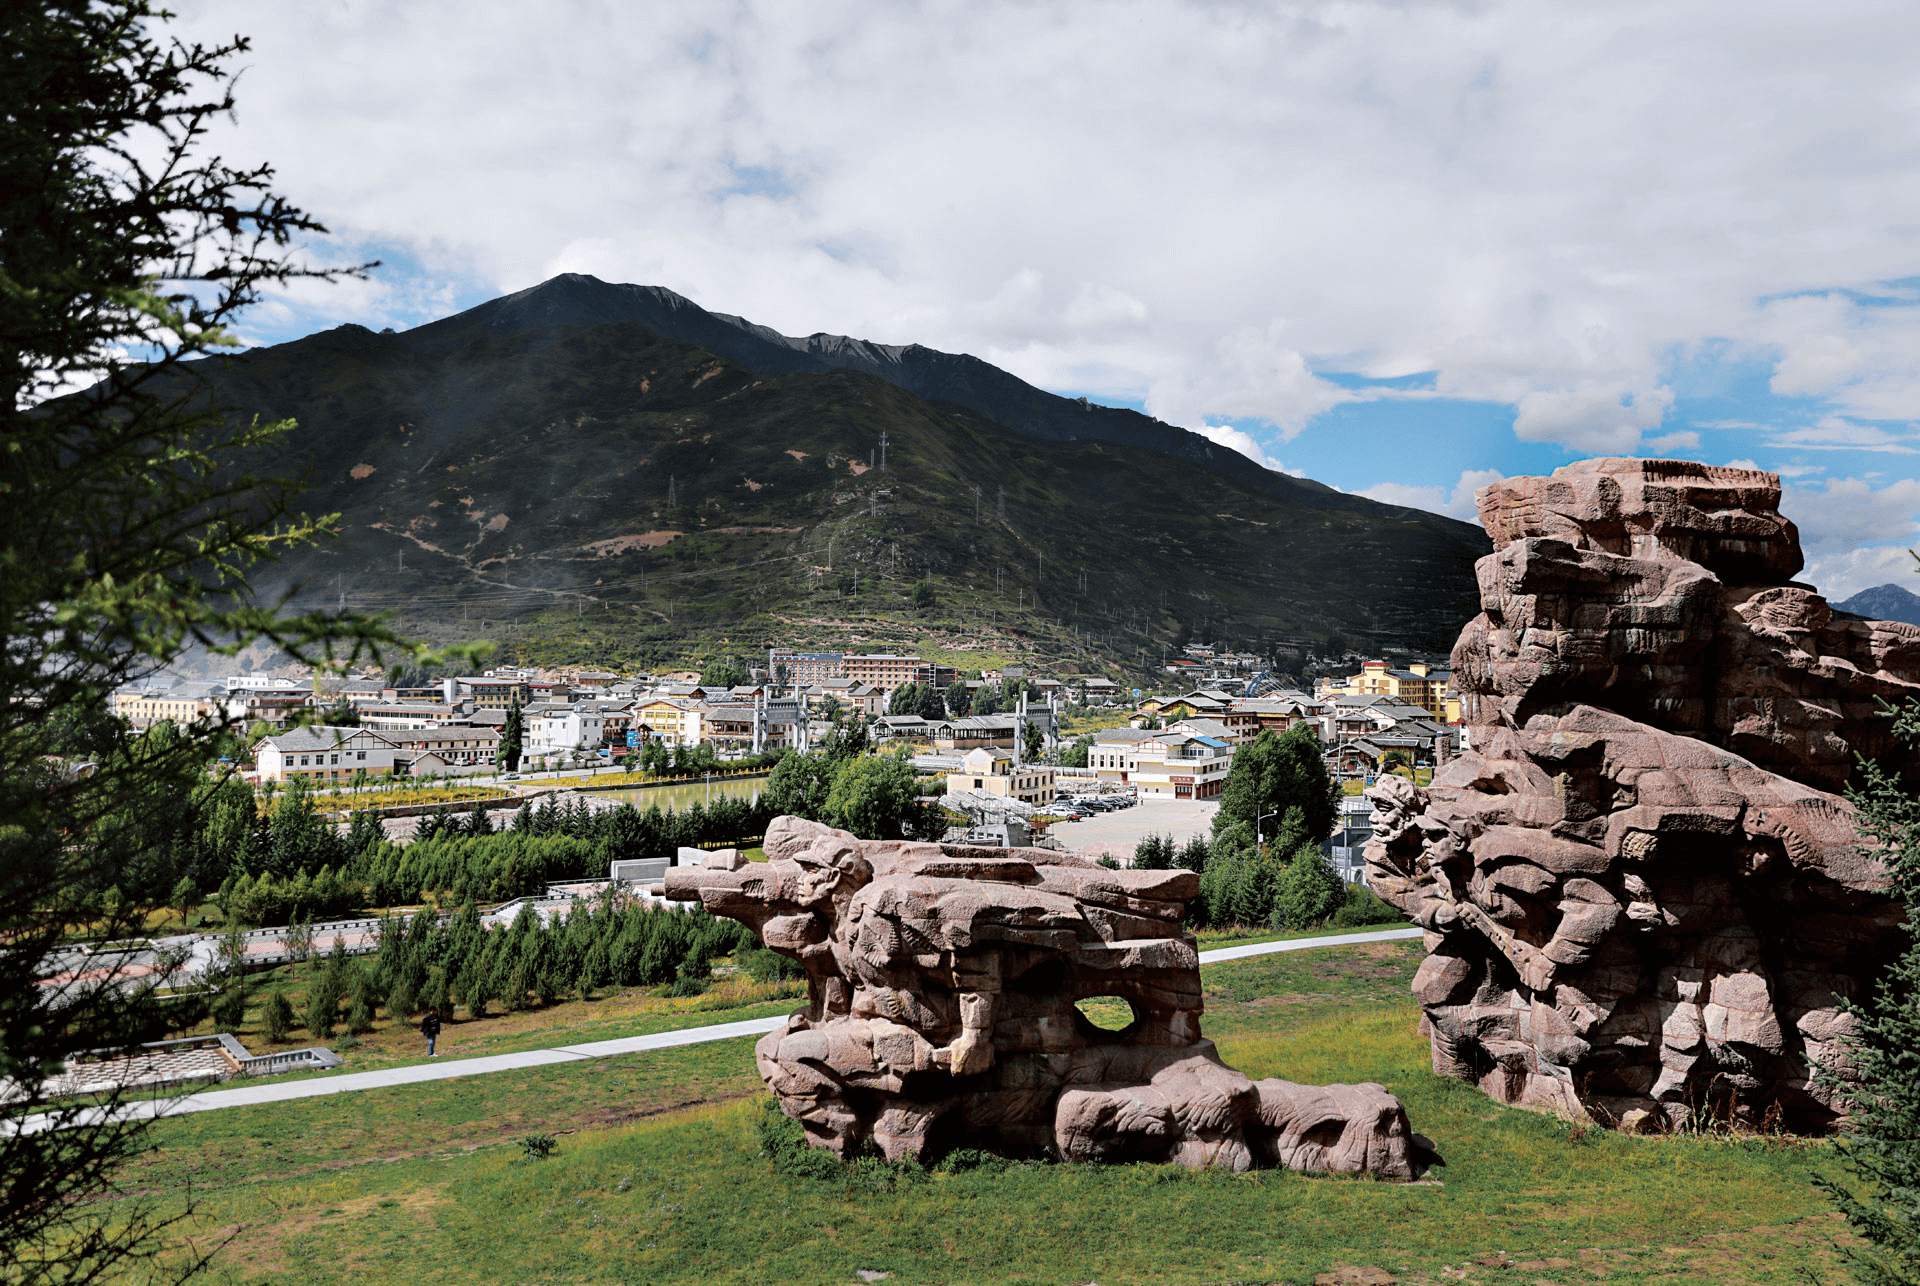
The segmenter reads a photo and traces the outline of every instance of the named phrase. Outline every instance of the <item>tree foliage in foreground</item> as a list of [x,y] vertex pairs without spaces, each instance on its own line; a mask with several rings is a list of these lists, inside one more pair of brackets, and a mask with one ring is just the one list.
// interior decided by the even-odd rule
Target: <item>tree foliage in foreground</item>
[[[1861,830],[1880,842],[1891,880],[1891,892],[1905,904],[1909,941],[1865,1002],[1847,1005],[1858,1026],[1847,1044],[1851,1069],[1844,1077],[1834,1068],[1824,1070],[1821,1081],[1848,1104],[1852,1130],[1836,1144],[1854,1183],[1818,1180],[1868,1247],[1851,1253],[1861,1280],[1871,1286],[1909,1286],[1920,1281],[1920,944],[1911,927],[1920,923],[1920,801],[1910,784],[1876,763],[1861,763],[1850,791]],[[1908,746],[1920,744],[1920,704],[1910,703],[1895,716],[1895,734]]]
[[[269,166],[235,169],[204,152],[208,128],[232,112],[233,62],[248,46],[241,38],[208,48],[166,38],[161,15],[141,0],[47,0],[7,5],[0,19],[0,108],[7,122],[0,171],[0,601],[0,942],[0,1075],[10,1090],[0,1106],[0,1281],[86,1283],[154,1258],[177,1218],[116,1189],[118,1167],[141,1147],[142,1125],[107,1112],[104,1125],[81,1124],[82,1106],[57,1102],[47,1082],[78,1050],[129,1045],[199,1016],[192,1003],[160,1004],[153,977],[124,987],[108,955],[55,986],[69,934],[103,941],[127,935],[171,892],[163,851],[192,823],[174,807],[145,817],[126,803],[163,796],[215,759],[224,730],[196,724],[177,735],[103,747],[72,731],[111,726],[110,693],[199,645],[226,651],[264,640],[306,661],[348,663],[399,641],[365,618],[291,612],[250,592],[249,577],[262,562],[323,533],[327,522],[293,512],[294,483],[252,475],[247,460],[286,432],[209,406],[185,362],[228,349],[234,317],[270,286],[339,274],[299,267],[289,245],[325,229],[272,191]],[[61,1128],[21,1133],[15,1122],[44,1112]],[[142,1277],[192,1270],[189,1262],[143,1267]]]

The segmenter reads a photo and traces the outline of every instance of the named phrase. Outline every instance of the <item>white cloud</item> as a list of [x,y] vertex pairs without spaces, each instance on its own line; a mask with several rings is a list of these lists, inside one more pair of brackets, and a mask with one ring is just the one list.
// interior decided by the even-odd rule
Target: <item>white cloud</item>
[[1229,425],[1203,425],[1192,426],[1192,430],[1213,442],[1238,452],[1271,470],[1285,472],[1281,462],[1267,453],[1252,436],[1244,431]]
[[1862,450],[1893,454],[1920,454],[1915,444],[1920,438],[1911,432],[1903,436],[1874,425],[1857,423],[1838,416],[1828,416],[1815,425],[1781,431],[1767,441],[1770,446],[1809,450]]
[[1545,391],[1525,393],[1518,401],[1514,431],[1522,440],[1565,444],[1579,451],[1600,454],[1628,454],[1638,449],[1643,431],[1658,426],[1673,398],[1664,388],[1622,397],[1607,388],[1590,388],[1571,392]]
[[1644,441],[1641,445],[1644,450],[1651,454],[1666,454],[1687,451],[1697,451],[1701,445],[1700,435],[1694,431],[1677,431]]
[[1874,546],[1809,562],[1800,579],[1816,586],[1833,603],[1837,604],[1868,588],[1890,583],[1920,594],[1920,579],[1914,558],[1905,546]]
[[[1106,6],[951,0],[888,7],[845,1],[530,6],[353,0],[309,6],[180,0],[186,36],[252,35],[237,127],[218,140],[235,163],[272,159],[286,191],[354,244],[402,247],[429,277],[517,290],[564,268],[666,286],[793,334],[827,330],[977,353],[1040,382],[1139,398],[1178,423],[1265,421],[1285,436],[1349,394],[1312,371],[1435,372],[1434,395],[1511,403],[1520,437],[1584,450],[1633,451],[1663,420],[1671,355],[1714,336],[1772,364],[1776,393],[1826,399],[1855,420],[1920,419],[1920,310],[1906,291],[1868,300],[1836,289],[1904,278],[1920,263],[1920,114],[1911,111],[1911,50],[1920,39],[1920,8],[1892,0],[1753,1],[1729,24],[1724,6],[1689,0],[1558,6],[1512,0],[1411,6],[1394,0],[1243,6],[1149,0]],[[290,306],[353,317],[425,307],[400,288]]]
[[1899,578],[1894,573],[1912,564],[1904,549],[1920,542],[1920,480],[1902,479],[1877,488],[1862,478],[1829,479],[1823,487],[1786,484],[1781,511],[1798,525],[1808,564],[1801,578],[1817,586],[1834,602],[1871,586]]
[[1477,521],[1476,493],[1486,486],[1502,480],[1505,476],[1495,469],[1463,471],[1451,489],[1440,486],[1422,486],[1394,483],[1381,483],[1358,492],[1362,496],[1386,503],[1416,508],[1468,521]]

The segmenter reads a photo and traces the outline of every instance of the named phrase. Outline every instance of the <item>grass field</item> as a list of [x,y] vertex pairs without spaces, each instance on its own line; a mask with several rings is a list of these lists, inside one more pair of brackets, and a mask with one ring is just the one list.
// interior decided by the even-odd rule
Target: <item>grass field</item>
[[[1252,1075],[1314,1081],[1378,1079],[1396,1092],[1448,1162],[1430,1184],[1402,1185],[1274,1172],[1238,1177],[1158,1167],[1027,1166],[902,1180],[872,1169],[826,1183],[778,1177],[758,1153],[754,1129],[762,1095],[747,1039],[427,1085],[197,1115],[163,1123],[129,1186],[165,1205],[196,1197],[196,1245],[223,1243],[208,1280],[233,1284],[313,1282],[853,1283],[858,1270],[892,1273],[891,1282],[1159,1283],[1163,1282],[1806,1283],[1844,1280],[1832,1243],[1846,1234],[1807,1181],[1833,1165],[1825,1145],[1765,1139],[1613,1137],[1497,1106],[1467,1086],[1431,1076],[1406,990],[1419,944],[1382,943],[1273,956],[1206,968],[1207,1028],[1228,1060]],[[540,1132],[561,1137],[555,1156],[531,1161],[516,1140]]]

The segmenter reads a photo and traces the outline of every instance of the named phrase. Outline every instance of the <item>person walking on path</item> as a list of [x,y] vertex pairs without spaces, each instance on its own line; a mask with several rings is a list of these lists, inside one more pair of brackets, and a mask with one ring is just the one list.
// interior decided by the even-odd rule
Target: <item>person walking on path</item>
[[441,1029],[441,1020],[436,1008],[429,1008],[421,1021],[420,1029],[427,1042],[429,1057],[436,1056],[435,1049],[436,1041]]

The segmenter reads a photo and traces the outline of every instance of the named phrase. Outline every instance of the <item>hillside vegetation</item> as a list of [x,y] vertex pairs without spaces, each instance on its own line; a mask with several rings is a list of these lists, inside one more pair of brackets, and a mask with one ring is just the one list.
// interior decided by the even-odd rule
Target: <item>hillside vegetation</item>
[[[655,663],[721,649],[749,651],[772,641],[984,650],[1025,658],[1134,666],[1188,633],[1258,646],[1311,645],[1329,636],[1445,646],[1475,606],[1470,564],[1487,546],[1474,527],[1262,471],[1257,479],[1121,441],[1042,439],[1016,432],[953,402],[933,404],[872,374],[849,370],[765,375],[629,322],[519,328],[449,320],[402,336],[350,326],[196,368],[204,395],[246,414],[300,421],[276,467],[301,473],[310,511],[342,513],[336,538],[291,569],[306,601],[391,609],[401,629],[441,640],[493,637],[527,660]],[[934,589],[914,607],[909,592],[922,580]]]

